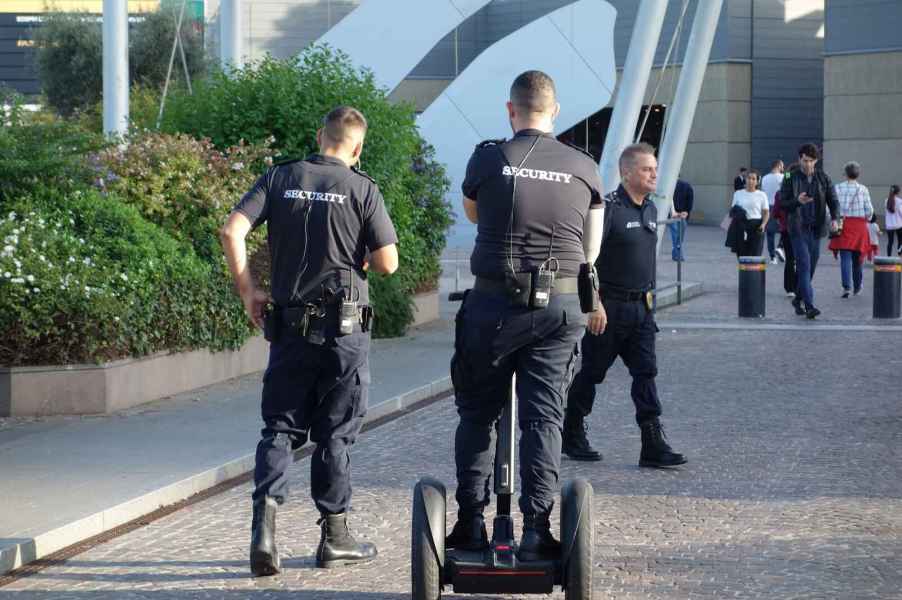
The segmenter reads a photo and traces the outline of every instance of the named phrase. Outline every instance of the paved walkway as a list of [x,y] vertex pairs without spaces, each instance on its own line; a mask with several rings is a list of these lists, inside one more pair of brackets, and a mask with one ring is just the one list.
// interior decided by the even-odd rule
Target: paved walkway
[[[685,469],[665,471],[637,469],[639,441],[628,396],[629,378],[620,363],[612,370],[590,420],[590,434],[606,459],[597,465],[565,461],[562,478],[587,477],[596,488],[596,598],[902,598],[902,407],[899,402],[902,358],[898,351],[899,325],[869,320],[870,271],[866,275],[866,296],[845,301],[838,299],[838,274],[827,256],[816,281],[824,319],[814,323],[795,319],[787,302],[773,289],[767,300],[775,309],[764,323],[735,319],[735,263],[723,248],[719,229],[691,228],[687,249],[687,275],[714,291],[686,305],[661,311],[659,386],[670,440],[691,459]],[[453,494],[453,405],[448,399],[363,434],[354,453],[354,530],[380,546],[380,559],[356,570],[323,571],[312,568],[312,553],[318,538],[315,511],[308,498],[309,465],[305,459],[293,465],[294,497],[280,512],[278,537],[287,570],[279,578],[249,579],[246,562],[250,514],[249,485],[237,487],[0,589],[0,598],[47,599],[325,598],[400,599],[409,597],[409,514],[412,483],[427,472],[444,480]],[[448,348],[437,345],[403,370],[427,372],[431,363],[446,369]],[[249,444],[257,431],[254,418],[234,416],[249,422]],[[246,394],[256,410],[256,385],[250,382]],[[58,499],[63,505],[81,492]]]

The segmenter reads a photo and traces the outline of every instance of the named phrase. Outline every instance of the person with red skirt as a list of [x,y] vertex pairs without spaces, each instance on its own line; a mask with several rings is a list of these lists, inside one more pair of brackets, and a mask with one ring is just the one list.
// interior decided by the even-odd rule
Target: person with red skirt
[[871,248],[870,234],[868,226],[868,222],[874,211],[868,188],[857,181],[860,175],[860,165],[853,161],[846,164],[844,168],[847,180],[835,186],[842,222],[838,235],[832,236],[828,246],[841,260],[842,298],[849,298],[850,292],[857,296],[861,293],[863,276],[862,265]]

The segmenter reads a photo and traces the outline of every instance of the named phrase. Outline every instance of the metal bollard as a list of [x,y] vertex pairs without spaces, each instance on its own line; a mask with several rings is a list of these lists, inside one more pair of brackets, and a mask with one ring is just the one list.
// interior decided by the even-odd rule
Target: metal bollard
[[902,258],[874,256],[873,319],[900,319],[900,309],[902,294],[900,287],[902,283]]
[[765,318],[766,267],[766,258],[759,256],[740,256],[738,270],[739,274],[738,293],[738,317]]

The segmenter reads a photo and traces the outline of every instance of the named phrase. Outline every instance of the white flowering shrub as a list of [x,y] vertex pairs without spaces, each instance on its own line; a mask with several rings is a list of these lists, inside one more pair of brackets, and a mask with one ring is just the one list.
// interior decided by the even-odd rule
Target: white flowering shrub
[[144,220],[136,209],[111,196],[94,191],[76,191],[65,195],[57,191],[47,190],[5,204],[0,215],[0,364],[15,365],[99,362],[167,350],[183,350],[206,347],[214,350],[239,346],[251,333],[240,303],[231,291],[227,275],[217,266],[199,258],[189,243],[175,239],[157,226]]

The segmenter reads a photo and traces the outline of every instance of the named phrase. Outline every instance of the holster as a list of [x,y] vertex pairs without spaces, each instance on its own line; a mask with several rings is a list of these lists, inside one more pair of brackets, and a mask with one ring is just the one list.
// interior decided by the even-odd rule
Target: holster
[[589,313],[597,311],[600,303],[598,290],[599,288],[597,273],[594,265],[590,263],[581,263],[578,278],[578,295],[581,309],[583,313]]

